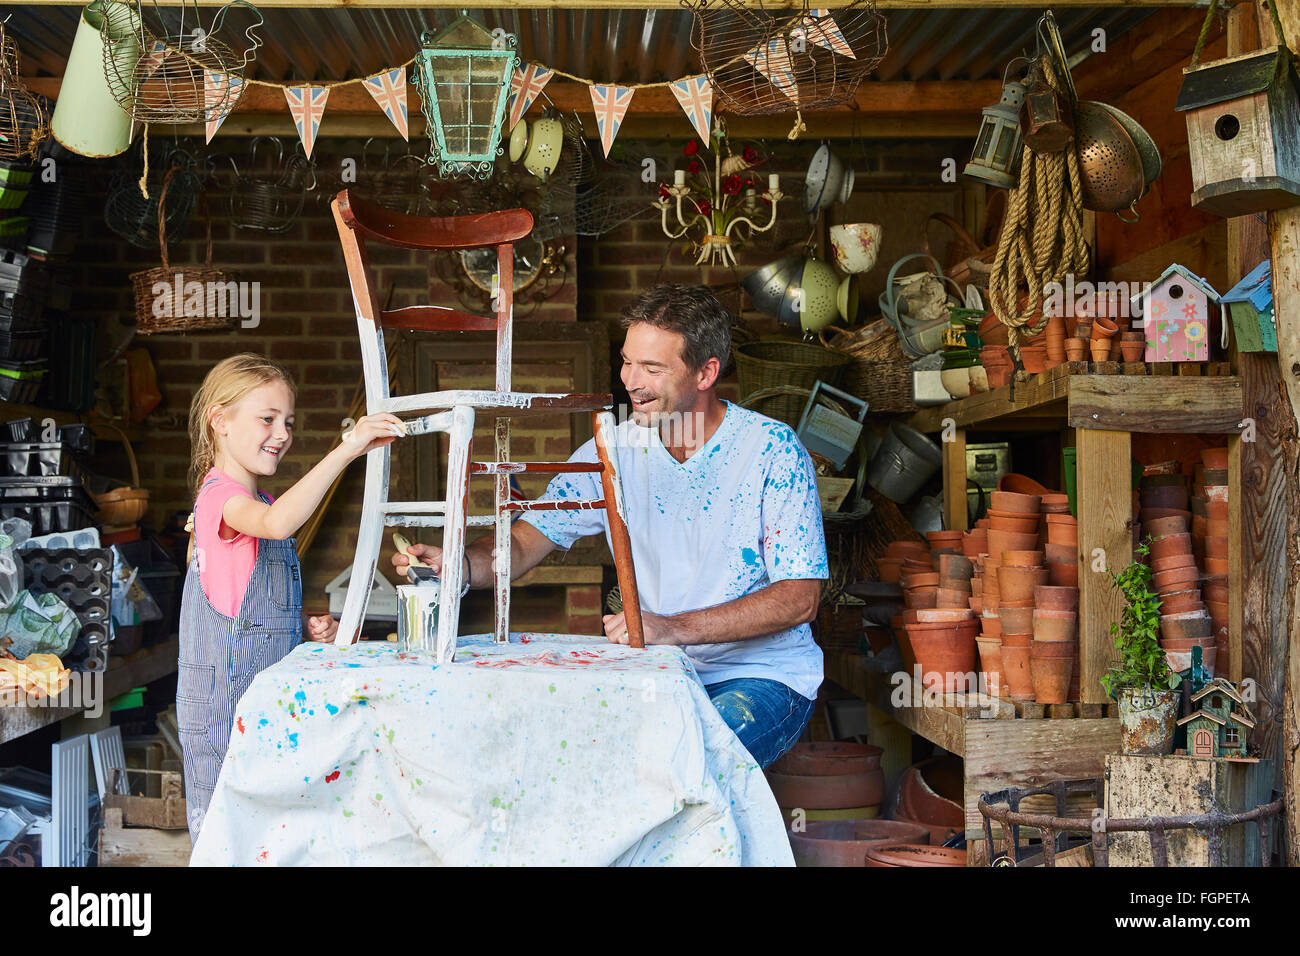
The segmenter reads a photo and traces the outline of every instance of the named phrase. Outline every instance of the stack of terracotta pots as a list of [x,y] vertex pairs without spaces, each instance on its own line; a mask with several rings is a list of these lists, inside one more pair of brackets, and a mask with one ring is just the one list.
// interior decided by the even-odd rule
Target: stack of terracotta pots
[[1203,597],[1211,619],[1216,651],[1214,669],[1221,674],[1228,674],[1228,541],[1229,519],[1228,515],[1227,448],[1206,448],[1202,453],[1202,464],[1197,473],[1193,488],[1194,494],[1191,499],[1193,551],[1200,557],[1204,583]]
[[1160,599],[1160,642],[1166,653],[1171,669],[1181,671],[1190,666],[1193,646],[1202,647],[1204,665],[1212,672],[1215,665],[1215,644],[1210,616],[1202,598],[1200,586],[1201,574],[1194,551],[1190,525],[1189,494],[1184,478],[1177,473],[1178,463],[1170,462],[1157,473],[1143,476],[1139,493],[1142,533],[1151,539],[1149,560],[1153,575],[1153,585]]
[[1079,593],[1077,587],[1038,585],[1035,589],[1035,606],[1033,614],[1033,642],[1031,646],[1030,666],[1035,698],[1038,703],[1064,703],[1078,698],[1079,651],[1078,628],[1078,613]]
[[903,660],[911,672],[920,667],[923,683],[946,693],[975,690],[967,686],[966,675],[975,671],[976,637],[980,625],[970,605],[973,562],[960,553],[964,534],[960,531],[938,531],[926,535],[933,548],[928,557],[930,570],[922,570],[919,554],[905,559],[901,581],[904,590],[903,633],[899,643],[908,646]]
[[980,364],[985,368],[990,389],[1006,386],[1010,383],[1014,370],[1014,364],[1006,345],[984,345],[981,350],[980,357]]
[[926,828],[917,824],[881,819],[833,820],[807,821],[801,830],[790,829],[789,837],[796,865],[802,867],[865,867],[867,850],[882,844],[929,844],[930,835]]
[[1054,586],[1078,588],[1078,534],[1077,519],[1068,514],[1068,504],[1063,511],[1055,510],[1044,515],[1046,542],[1044,546],[1049,583]]
[[765,771],[768,782],[784,817],[789,820],[793,810],[803,810],[805,820],[869,819],[877,816],[884,797],[884,777],[880,766],[881,748],[852,742],[819,742],[815,743],[798,743]]

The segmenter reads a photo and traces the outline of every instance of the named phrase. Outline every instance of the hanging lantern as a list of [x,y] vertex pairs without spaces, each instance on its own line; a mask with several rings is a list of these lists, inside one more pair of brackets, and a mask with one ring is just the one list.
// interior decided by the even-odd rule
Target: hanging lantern
[[512,76],[518,64],[515,36],[498,31],[495,35],[464,15],[440,33],[425,32],[417,59],[416,78],[430,139],[430,161],[436,165],[440,176],[468,175],[483,180],[490,175],[495,158],[503,151],[500,145],[501,129]]
[[1000,102],[982,110],[982,123],[971,160],[964,170],[964,174],[993,186],[1010,189],[1017,185],[1017,172],[1021,154],[1021,136],[1019,122],[1019,112],[1027,91],[1026,87],[1020,80],[1005,83]]

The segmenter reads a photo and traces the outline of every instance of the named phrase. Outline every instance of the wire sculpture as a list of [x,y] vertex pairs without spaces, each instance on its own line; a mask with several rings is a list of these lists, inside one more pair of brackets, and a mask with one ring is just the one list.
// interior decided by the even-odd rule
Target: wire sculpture
[[[223,118],[234,106],[242,92],[244,76],[262,43],[258,30],[265,21],[257,8],[246,0],[232,0],[221,7],[204,26],[196,0],[182,1],[177,12],[164,17],[156,0],[151,0],[152,12],[146,15],[143,0],[121,0],[118,16],[126,22],[118,35],[130,33],[121,39],[104,39],[103,63],[110,92],[122,108],[140,123],[173,124],[214,121]],[[242,31],[246,42],[242,53],[236,52],[220,32],[227,29],[226,15],[234,7],[245,8],[256,20]]]
[[41,144],[49,133],[49,114],[42,100],[21,81],[20,60],[16,42],[6,34],[4,23],[0,23],[0,159],[34,163]]
[[295,153],[286,164],[284,157],[284,143],[278,136],[269,138],[277,150],[268,170],[259,162],[258,153],[264,137],[255,137],[250,143],[245,170],[241,172],[233,156],[227,157],[234,172],[234,179],[228,197],[231,218],[235,228],[278,234],[288,231],[303,210],[308,193],[316,185],[315,164],[307,158],[299,142]]
[[808,0],[796,9],[767,9],[747,6],[744,0],[683,0],[695,15],[691,39],[718,100],[716,107],[741,116],[825,109],[852,101],[859,83],[878,66],[888,51],[886,20],[870,0],[858,0],[834,10],[812,8]]

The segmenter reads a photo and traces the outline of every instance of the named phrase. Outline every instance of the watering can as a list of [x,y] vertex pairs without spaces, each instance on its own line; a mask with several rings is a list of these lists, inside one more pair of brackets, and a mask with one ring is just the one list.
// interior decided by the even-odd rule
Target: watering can
[[133,130],[132,118],[120,105],[110,89],[105,68],[105,57],[112,57],[118,76],[132,76],[140,53],[140,23],[138,14],[125,4],[103,0],[95,0],[83,9],[51,122],[51,134],[66,149],[84,156],[101,158],[119,155],[129,147]]

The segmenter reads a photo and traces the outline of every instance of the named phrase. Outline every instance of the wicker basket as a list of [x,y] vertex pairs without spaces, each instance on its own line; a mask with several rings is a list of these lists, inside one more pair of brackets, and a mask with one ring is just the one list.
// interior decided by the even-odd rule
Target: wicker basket
[[[847,367],[852,360],[849,355],[820,345],[781,341],[760,341],[739,346],[735,351],[741,403],[758,391],[785,386],[810,391],[818,380],[836,386],[840,386]],[[762,413],[796,428],[806,401],[807,394],[785,393],[776,396],[764,406]]]
[[[174,166],[164,180],[158,203],[159,217],[158,229],[161,258],[161,267],[130,273],[134,292],[138,335],[203,330],[225,330],[233,327],[238,308],[238,301],[231,303],[227,290],[233,287],[234,277],[212,268],[212,248],[211,219],[207,217],[205,266],[173,269],[168,260],[165,217],[166,191],[176,171]],[[203,288],[203,311],[199,314],[186,314],[185,306],[189,298],[185,290],[197,281]],[[215,309],[218,299],[227,307]],[[154,293],[157,286],[165,287],[163,292]]]
[[846,370],[842,387],[847,392],[868,402],[869,411],[880,413],[910,413],[918,409],[913,399],[913,379],[911,366],[899,343],[896,331],[882,319],[856,332],[850,332],[830,327],[835,336],[829,339],[822,337],[825,344],[850,356],[852,360]]
[[92,496],[100,509],[95,519],[104,525],[121,527],[134,525],[143,517],[149,506],[150,490],[141,487],[137,460],[130,442],[123,430],[109,423],[109,428],[118,433],[125,449],[132,475],[131,485]]

